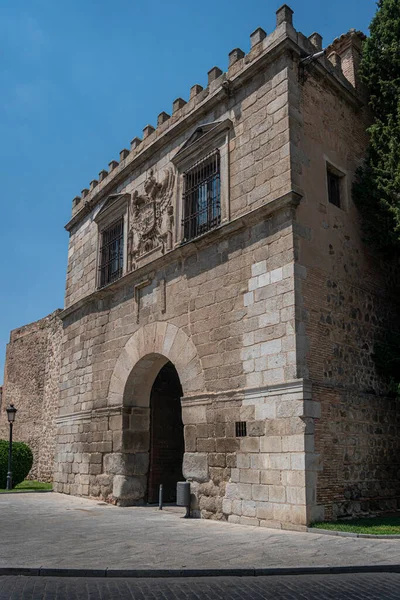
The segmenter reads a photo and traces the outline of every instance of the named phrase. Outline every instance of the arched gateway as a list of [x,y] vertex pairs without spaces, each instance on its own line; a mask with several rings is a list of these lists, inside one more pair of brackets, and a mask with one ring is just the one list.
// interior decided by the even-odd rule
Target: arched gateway
[[109,472],[116,473],[115,464],[119,474],[114,476],[113,495],[119,505],[126,505],[156,501],[159,483],[165,486],[166,500],[173,500],[176,481],[182,477],[182,466],[184,449],[182,416],[180,398],[204,390],[204,380],[201,365],[194,344],[183,330],[170,323],[156,322],[143,327],[133,334],[126,344],[117,361],[110,382],[108,397],[108,406],[122,406],[122,451],[108,456]]

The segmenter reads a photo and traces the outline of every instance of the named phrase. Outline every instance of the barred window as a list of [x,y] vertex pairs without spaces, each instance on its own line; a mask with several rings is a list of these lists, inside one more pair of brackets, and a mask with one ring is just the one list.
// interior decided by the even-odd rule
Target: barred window
[[246,437],[247,435],[247,426],[246,422],[236,422],[235,425],[235,429],[236,437]]
[[221,220],[220,183],[220,152],[216,150],[200,161],[184,174],[183,217],[182,223],[183,229],[183,243],[199,236],[216,227],[220,224]]
[[123,241],[124,219],[120,218],[102,232],[100,253],[99,282],[99,286],[102,287],[120,278],[123,272]]

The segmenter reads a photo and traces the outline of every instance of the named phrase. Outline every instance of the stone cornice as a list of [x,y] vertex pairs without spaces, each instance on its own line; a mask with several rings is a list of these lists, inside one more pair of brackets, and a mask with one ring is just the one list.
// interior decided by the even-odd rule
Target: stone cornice
[[58,416],[55,420],[56,425],[61,426],[69,425],[70,424],[74,424],[78,422],[90,422],[92,417],[92,410],[84,410],[86,411],[81,411],[64,415]]
[[107,297],[125,285],[141,280],[150,273],[157,271],[167,264],[179,258],[185,258],[200,249],[211,245],[235,232],[252,225],[282,210],[289,209],[296,209],[302,198],[302,194],[292,190],[286,194],[275,199],[216,228],[195,239],[176,247],[165,254],[129,273],[112,283],[92,293],[66,308],[58,315],[61,320],[66,318],[84,306],[94,301]]
[[213,400],[220,401],[245,400],[249,402],[254,401],[261,398],[265,398],[271,396],[284,396],[288,394],[301,394],[304,400],[311,399],[312,387],[311,381],[303,379],[298,379],[254,388],[243,388],[213,392],[206,392],[183,397],[181,400],[183,406],[210,404]]

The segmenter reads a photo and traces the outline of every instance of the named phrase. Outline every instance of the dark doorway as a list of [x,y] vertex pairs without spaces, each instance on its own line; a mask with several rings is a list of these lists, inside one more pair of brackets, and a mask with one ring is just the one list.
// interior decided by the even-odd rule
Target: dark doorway
[[163,496],[164,502],[176,502],[176,483],[182,480],[182,466],[184,450],[184,440],[180,398],[183,394],[178,374],[172,363],[168,362],[160,371],[156,378],[152,388],[150,399],[150,457],[148,481],[148,503],[158,503],[159,484],[163,484]]

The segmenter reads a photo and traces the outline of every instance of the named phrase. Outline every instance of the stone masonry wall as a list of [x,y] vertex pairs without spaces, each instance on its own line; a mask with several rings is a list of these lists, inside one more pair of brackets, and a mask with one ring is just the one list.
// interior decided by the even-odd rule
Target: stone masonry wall
[[[231,64],[228,72],[211,81],[207,88],[192,96],[188,103],[173,112],[172,116],[149,135],[147,129],[139,146],[135,146],[119,166],[121,170],[131,162],[139,165],[124,178],[120,178],[109,193],[130,193],[142,187],[152,168],[158,178],[165,169],[171,166],[171,160],[182,145],[199,125],[230,119],[234,127],[229,142],[229,219],[233,220],[250,211],[291,191],[289,145],[289,121],[288,98],[290,82],[295,76],[296,66],[289,53],[275,51],[273,62],[265,60],[264,64],[232,94],[221,95],[221,85],[228,79],[233,82],[263,52],[272,51],[279,41],[283,41],[288,34],[286,24],[282,23],[275,31],[254,45],[248,55]],[[102,202],[91,211],[85,211],[78,227],[71,227],[70,236],[65,307],[70,306],[96,290],[98,240],[97,225],[94,219]],[[190,123],[181,133],[171,136],[142,162],[135,160],[152,144],[185,119]],[[181,200],[179,195],[174,197],[174,215],[180,214],[177,205]],[[93,189],[90,197],[101,193],[102,185],[98,184]],[[290,26],[289,34],[297,38],[295,30]],[[212,101],[215,96],[219,101]]]
[[58,408],[58,388],[61,353],[62,323],[58,316],[59,310],[42,319],[12,331],[6,354],[5,373],[0,418],[0,437],[8,440],[9,428],[5,409],[11,401],[18,410],[13,431],[13,440],[26,442],[32,449],[34,457],[33,465],[28,478],[44,481],[52,481],[56,440],[55,420]]
[[[125,408],[110,405],[116,385],[128,386],[118,365],[126,348],[131,346],[135,356],[148,356],[147,369],[152,370],[151,357],[162,353],[173,362],[179,373],[184,393],[182,404],[185,440],[184,476],[192,481],[192,489],[197,499],[194,508],[204,516],[238,522],[279,526],[282,522],[304,525],[307,519],[304,465],[312,459],[312,423],[319,411],[302,381],[296,381],[294,314],[294,298],[292,208],[235,232],[213,232],[201,243],[184,248],[178,258],[153,271],[153,280],[144,291],[144,299],[137,324],[132,284],[128,282],[66,317],[62,364],[57,466],[55,476],[55,489],[67,493],[89,495],[124,504],[144,497],[148,464],[148,419],[140,416],[147,408],[132,408],[132,419],[126,405],[130,398],[123,397]],[[151,329],[153,323],[158,328],[173,327],[188,339],[174,359],[174,351],[158,350],[170,346]],[[190,341],[200,366],[201,388],[195,389],[185,379],[191,368],[181,369],[179,361],[184,359]],[[235,420],[247,420],[248,437],[241,439],[234,436]],[[129,366],[121,365],[128,374],[136,365],[133,357]],[[166,285],[165,300],[160,293],[160,287]]]
[[[305,273],[296,290],[299,305],[298,314],[306,337],[304,373],[313,383],[313,398],[321,403],[321,420],[316,422],[315,447],[319,455],[316,518],[333,518],[372,511],[398,508],[400,495],[398,475],[400,464],[400,412],[397,404],[385,396],[386,387],[376,372],[372,357],[375,342],[385,328],[392,327],[397,322],[394,299],[396,284],[389,265],[381,263],[361,241],[360,218],[351,198],[351,187],[355,172],[364,155],[367,141],[365,131],[368,121],[367,112],[326,86],[314,72],[301,88],[301,112],[304,119],[299,127],[299,182],[304,192],[304,199],[298,211],[297,240],[299,264]],[[343,172],[341,209],[327,201],[326,161]],[[390,292],[386,284],[391,276]]]

